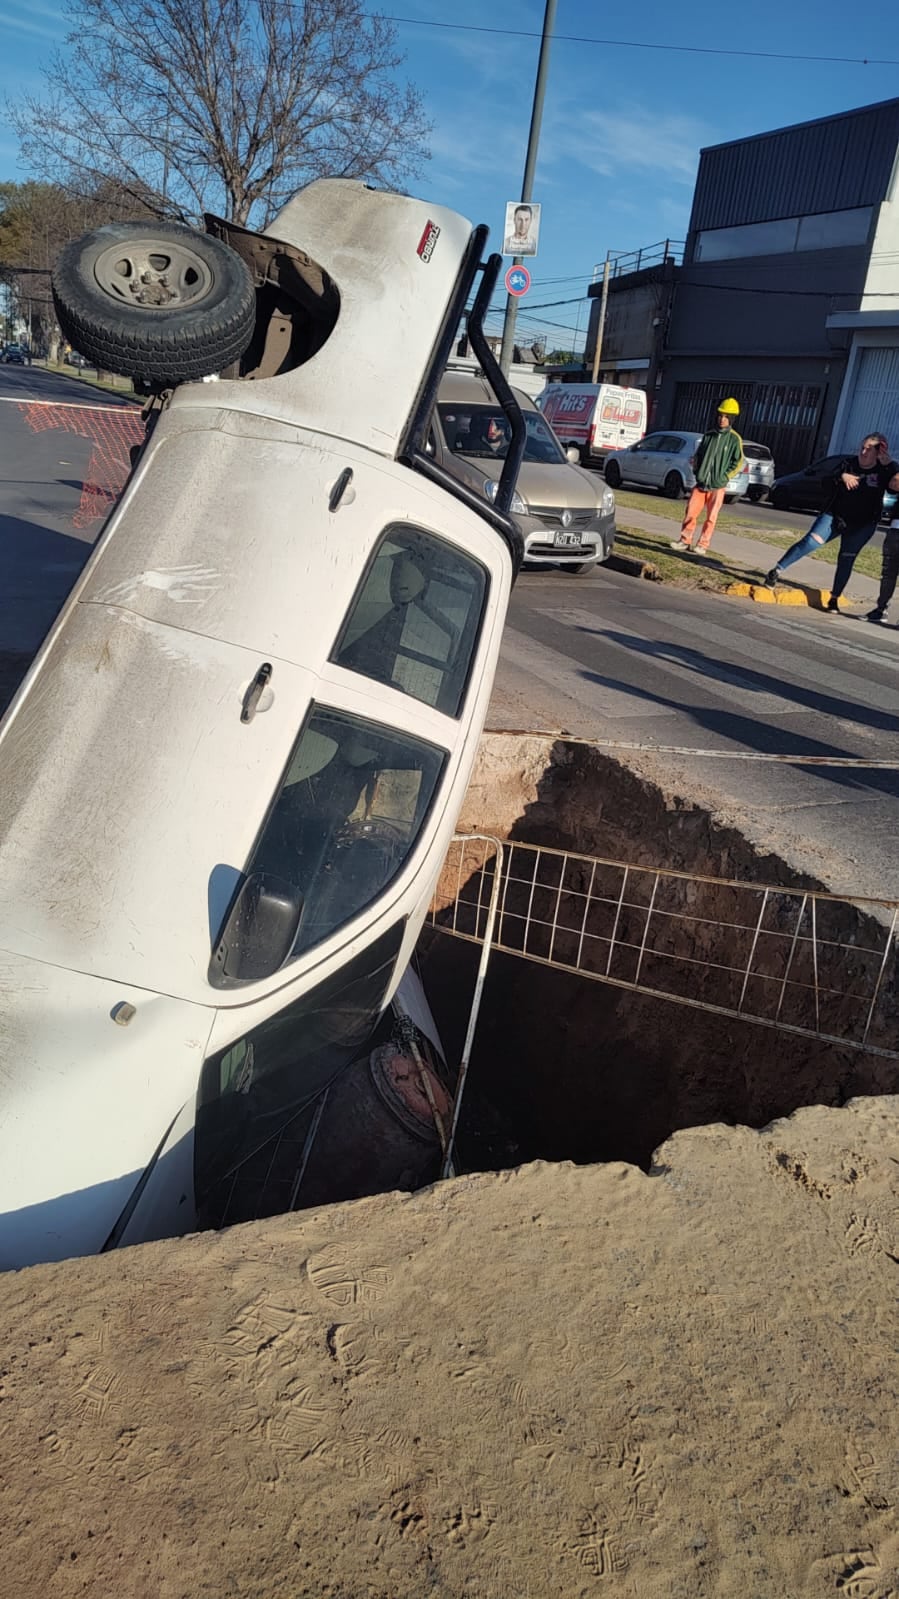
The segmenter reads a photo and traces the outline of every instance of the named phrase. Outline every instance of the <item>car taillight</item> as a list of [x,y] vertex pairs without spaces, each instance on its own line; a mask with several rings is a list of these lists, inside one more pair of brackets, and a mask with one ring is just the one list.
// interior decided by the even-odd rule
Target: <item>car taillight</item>
[[595,441],[596,426],[595,423],[590,425],[589,434],[589,445],[592,447]]

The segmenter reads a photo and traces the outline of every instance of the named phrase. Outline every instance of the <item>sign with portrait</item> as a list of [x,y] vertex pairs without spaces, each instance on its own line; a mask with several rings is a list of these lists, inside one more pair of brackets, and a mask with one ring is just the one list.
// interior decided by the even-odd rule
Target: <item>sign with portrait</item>
[[534,257],[537,252],[540,225],[541,205],[533,202],[511,201],[506,204],[503,254],[522,257]]

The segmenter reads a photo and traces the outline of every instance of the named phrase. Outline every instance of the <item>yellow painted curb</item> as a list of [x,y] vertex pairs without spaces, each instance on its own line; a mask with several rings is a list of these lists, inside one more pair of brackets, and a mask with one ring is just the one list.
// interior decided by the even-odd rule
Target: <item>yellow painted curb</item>
[[824,610],[830,598],[830,591],[792,587],[780,589],[773,589],[761,584],[745,582],[735,582],[726,588],[725,592],[728,596],[747,598],[759,603],[772,603],[789,606],[805,606]]
[[744,582],[733,582],[726,587],[725,592],[728,596],[752,599],[761,603],[776,603],[774,591],[761,585]]

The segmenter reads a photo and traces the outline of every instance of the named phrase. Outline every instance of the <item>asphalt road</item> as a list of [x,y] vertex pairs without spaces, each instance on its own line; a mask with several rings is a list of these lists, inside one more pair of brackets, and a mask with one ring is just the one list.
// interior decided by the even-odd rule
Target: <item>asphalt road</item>
[[843,756],[899,760],[899,629],[801,609],[770,606],[656,585],[599,569],[592,577],[574,578],[555,571],[526,573],[515,587],[489,726],[565,730],[576,735],[684,749],[681,755],[620,754],[619,758],[710,806],[754,840],[841,893],[899,898],[899,770],[855,771],[708,758],[688,753],[695,750]]
[[[0,653],[16,655],[36,649],[88,556],[111,501],[104,497],[105,486],[123,478],[127,468],[126,426],[119,426],[116,414],[133,416],[134,406],[78,380],[67,379],[40,369],[1,365],[0,370],[0,559],[3,563],[0,590]],[[97,484],[97,491],[86,496],[84,485]]]

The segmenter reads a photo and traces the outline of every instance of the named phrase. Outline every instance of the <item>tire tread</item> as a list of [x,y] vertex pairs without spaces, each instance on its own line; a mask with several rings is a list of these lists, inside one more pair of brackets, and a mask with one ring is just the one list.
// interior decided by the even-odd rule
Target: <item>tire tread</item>
[[[236,361],[249,344],[255,322],[255,293],[249,270],[231,248],[204,235],[194,235],[213,247],[219,279],[218,304],[174,311],[119,310],[99,287],[86,284],[83,259],[96,233],[73,242],[61,253],[52,277],[52,291],[60,327],[72,346],[101,368],[156,384],[173,384],[202,378]],[[166,236],[164,228],[156,226],[161,238]]]

